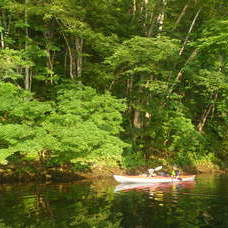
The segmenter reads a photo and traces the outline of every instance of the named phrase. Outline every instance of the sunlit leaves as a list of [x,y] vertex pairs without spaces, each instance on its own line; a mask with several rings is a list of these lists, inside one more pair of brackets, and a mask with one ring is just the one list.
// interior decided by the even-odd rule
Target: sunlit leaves
[[7,49],[9,48],[0,50],[0,79],[17,79],[22,77],[21,70],[27,66],[31,66],[32,64],[32,62],[26,59],[24,55],[24,51],[19,51],[12,49]]
[[44,128],[58,139],[62,146],[60,151],[56,153],[59,154],[59,158],[65,160],[69,159],[73,160],[78,157],[89,157],[95,159],[109,159],[116,156],[120,159],[120,154],[122,153],[122,149],[128,145],[115,136],[119,133],[121,129],[120,125],[122,121],[121,113],[124,109],[124,104],[108,94],[102,95],[98,95],[94,89],[77,85],[69,89],[63,89],[59,91],[56,113],[50,116],[44,123]]
[[213,52],[219,49],[222,50],[226,51],[226,48],[228,44],[227,39],[228,41],[228,32],[227,28],[228,22],[227,20],[216,20],[218,21],[212,20],[204,30],[202,34],[204,38],[199,39],[199,48],[205,49],[206,47],[207,49],[211,47],[211,51],[213,51]]
[[116,161],[121,159],[121,155],[123,148],[128,146],[117,137],[121,129],[122,118],[121,113],[125,110],[125,106],[121,100],[118,100],[109,94],[99,95],[94,89],[80,85],[71,86],[71,89],[61,89],[56,103],[40,102],[32,98],[32,94],[24,91],[16,87],[9,83],[0,83],[0,93],[2,100],[0,107],[1,118],[0,121],[0,151],[2,162],[11,155],[18,152],[28,158],[39,159],[39,154],[43,151],[48,151],[50,161],[58,164],[71,161],[79,157],[89,158],[95,160],[103,159]]
[[121,74],[126,73],[124,74],[132,73],[130,74],[137,73],[144,73],[142,72],[149,73],[161,73],[161,69],[159,69],[159,65],[166,64],[166,61],[172,56],[174,59],[177,54],[178,46],[177,41],[168,39],[167,37],[151,38],[135,37],[131,39],[124,42],[121,46],[117,48],[115,52],[111,57],[107,58],[105,62],[110,65],[111,65],[113,69],[117,72],[121,72]]

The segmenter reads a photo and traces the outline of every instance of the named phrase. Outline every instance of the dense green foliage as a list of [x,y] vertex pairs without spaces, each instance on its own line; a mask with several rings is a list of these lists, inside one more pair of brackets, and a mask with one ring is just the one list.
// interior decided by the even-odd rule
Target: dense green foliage
[[50,165],[57,164],[64,164],[68,162],[76,162],[82,158],[87,160],[96,161],[102,160],[115,162],[121,160],[122,149],[128,145],[115,136],[122,130],[120,126],[122,119],[120,112],[126,107],[118,100],[107,93],[103,95],[98,95],[94,89],[80,85],[64,86],[64,89],[58,88],[58,92],[55,102],[43,102],[33,99],[31,93],[18,88],[9,83],[1,83],[0,88],[1,99],[0,110],[2,114],[1,126],[0,130],[1,146],[0,153],[2,162],[7,162],[7,159],[14,154],[18,153],[26,159],[34,159],[39,158],[40,161],[45,162]]
[[215,162],[224,166],[228,164],[228,121],[227,117],[228,103],[228,57],[228,34],[226,14],[228,7],[227,0],[181,0],[90,0],[86,1],[74,0],[41,0],[37,1],[25,0],[1,0],[0,5],[0,153],[1,163],[17,159],[30,159],[42,161],[46,165],[91,162],[121,164],[129,167],[146,164],[158,159],[160,163],[168,162],[194,166],[208,162]]

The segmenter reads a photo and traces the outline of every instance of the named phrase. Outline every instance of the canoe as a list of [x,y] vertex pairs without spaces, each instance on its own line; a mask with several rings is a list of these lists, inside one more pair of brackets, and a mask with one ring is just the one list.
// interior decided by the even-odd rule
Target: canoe
[[148,177],[142,176],[129,176],[113,175],[114,178],[117,182],[122,183],[156,183],[173,182],[188,181],[192,181],[195,179],[195,175],[181,175],[177,177],[163,176]]

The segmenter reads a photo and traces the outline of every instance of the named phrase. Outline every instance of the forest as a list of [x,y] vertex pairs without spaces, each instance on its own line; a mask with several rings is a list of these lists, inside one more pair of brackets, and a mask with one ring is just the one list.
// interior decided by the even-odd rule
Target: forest
[[119,167],[128,169],[147,166],[176,164],[181,167],[192,167],[196,169],[218,167],[222,169],[228,168],[228,0],[73,0],[0,0],[0,159],[1,167],[16,166],[15,172],[30,172],[33,166],[27,165],[32,163],[47,168],[65,166],[80,170],[98,165],[102,166]]

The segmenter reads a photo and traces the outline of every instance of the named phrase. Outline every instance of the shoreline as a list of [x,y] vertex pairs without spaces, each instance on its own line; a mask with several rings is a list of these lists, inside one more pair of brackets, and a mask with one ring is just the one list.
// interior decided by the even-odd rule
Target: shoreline
[[[101,179],[108,177],[110,177],[115,174],[124,175],[136,175],[145,172],[145,166],[137,169],[122,169],[118,167],[102,167],[96,166],[98,167],[85,171],[74,171],[70,169],[66,168],[65,169],[61,168],[54,168],[44,169],[43,167],[39,169],[38,167],[35,172],[31,172],[19,170],[14,166],[14,170],[10,169],[7,167],[4,169],[0,168],[0,184],[21,183],[26,183],[35,182],[39,183],[52,182],[68,182],[84,180]],[[203,171],[191,170],[191,172],[189,168],[184,172],[194,174],[209,173],[222,174],[228,173],[228,170],[205,170]]]

